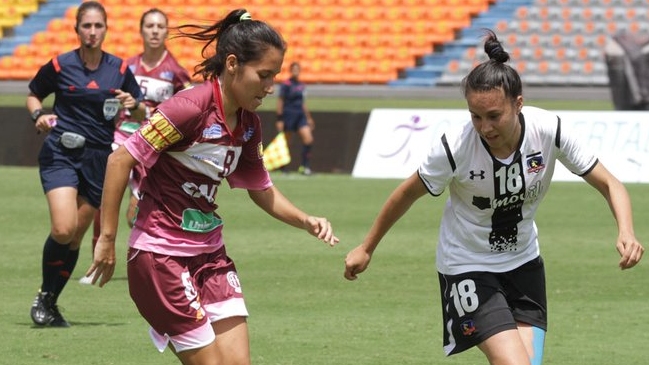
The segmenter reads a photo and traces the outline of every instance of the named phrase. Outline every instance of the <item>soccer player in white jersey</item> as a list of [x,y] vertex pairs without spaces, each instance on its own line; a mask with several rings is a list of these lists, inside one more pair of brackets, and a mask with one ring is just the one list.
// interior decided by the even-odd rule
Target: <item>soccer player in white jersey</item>
[[[178,93],[160,104],[145,124],[127,139],[109,158],[102,202],[101,231],[92,264],[87,273],[101,287],[112,278],[115,266],[115,243],[121,200],[127,185],[130,170],[139,163],[146,167],[146,174],[141,183],[138,211],[130,237],[127,264],[129,292],[139,311],[149,324],[152,340],[161,352],[169,345],[182,364],[250,364],[246,306],[234,263],[227,255],[222,235],[223,221],[217,211],[217,192],[225,181],[233,188],[246,188],[252,200],[270,215],[288,224],[305,230],[331,246],[339,242],[327,219],[306,214],[291,203],[273,184],[263,162],[260,118],[255,112],[266,96],[274,91],[274,77],[280,73],[287,45],[275,30],[264,22],[252,19],[246,9],[237,9],[212,26],[184,25],[178,29],[184,36],[205,42],[203,55],[210,54],[199,66],[197,71],[206,81]],[[215,52],[206,52],[207,48],[215,45]]]
[[462,86],[472,121],[454,130],[450,130],[434,143],[427,157],[416,172],[397,187],[387,200],[362,243],[347,254],[345,262],[345,278],[353,280],[368,267],[373,253],[380,241],[397,220],[401,218],[415,201],[425,195],[440,196],[447,187],[451,193],[442,215],[436,261],[442,297],[443,319],[443,344],[446,355],[456,354],[477,345],[492,365],[538,365],[542,363],[547,313],[544,265],[540,254],[534,215],[549,186],[557,160],[598,190],[608,203],[619,228],[615,246],[621,256],[620,269],[630,268],[640,262],[644,249],[634,235],[630,197],[625,188],[577,138],[562,131],[560,117],[541,109],[523,106],[522,83],[518,73],[506,63],[510,58],[493,32],[488,30],[484,48],[490,59],[475,67],[463,80]]

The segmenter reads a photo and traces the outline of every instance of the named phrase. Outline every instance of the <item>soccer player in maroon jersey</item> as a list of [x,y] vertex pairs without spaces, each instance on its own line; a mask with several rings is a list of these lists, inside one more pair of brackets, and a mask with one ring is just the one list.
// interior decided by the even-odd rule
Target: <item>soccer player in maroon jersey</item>
[[100,287],[112,278],[115,266],[115,243],[121,200],[127,185],[130,170],[137,164],[145,165],[147,172],[140,185],[138,212],[130,235],[127,268],[130,294],[139,311],[151,326],[150,335],[160,351],[169,346],[183,364],[250,364],[248,332],[246,319],[248,314],[234,263],[227,255],[222,233],[224,223],[217,211],[217,193],[224,182],[233,188],[244,188],[257,205],[276,219],[305,231],[332,246],[338,242],[328,219],[309,215],[292,204],[273,184],[263,164],[261,125],[259,117],[255,112],[265,97],[274,91],[274,78],[280,71],[287,45],[278,32],[262,21],[254,20],[246,10],[238,8],[212,26],[190,25],[178,27],[184,36],[205,42],[203,53],[216,45],[216,52],[200,64],[197,71],[206,81],[178,93],[161,103],[145,124],[125,141],[109,158],[102,205],[101,228],[93,263],[87,272]]
[[[169,34],[167,16],[161,9],[153,8],[143,13],[140,19],[140,33],[143,45],[143,52],[127,59],[126,63],[140,86],[143,96],[143,102],[146,108],[146,117],[149,117],[159,103],[169,98],[178,91],[190,86],[191,80],[187,71],[178,62],[166,46],[165,42]],[[141,120],[135,119],[128,110],[121,110],[114,135],[114,148],[123,143],[141,124]],[[132,170],[129,184],[131,194],[126,215],[128,224],[132,225],[136,212],[136,207],[139,193],[138,186],[144,172],[142,165],[138,165]],[[100,229],[99,223],[100,211],[95,214],[92,244],[93,252],[99,235]],[[89,283],[91,279],[85,276],[80,279],[80,283]]]

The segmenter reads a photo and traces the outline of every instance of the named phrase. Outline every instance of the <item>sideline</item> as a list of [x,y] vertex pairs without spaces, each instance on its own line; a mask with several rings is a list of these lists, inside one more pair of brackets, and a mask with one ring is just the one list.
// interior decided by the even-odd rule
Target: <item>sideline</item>
[[[395,87],[384,85],[352,85],[338,84],[334,85],[308,84],[308,96],[319,97],[370,98],[430,98],[451,99],[462,98],[459,86],[415,87]],[[567,87],[544,87],[523,85],[524,98],[539,100],[597,100],[604,101],[611,100],[611,93],[609,87],[605,86]],[[28,81],[0,81],[0,94],[28,94]]]

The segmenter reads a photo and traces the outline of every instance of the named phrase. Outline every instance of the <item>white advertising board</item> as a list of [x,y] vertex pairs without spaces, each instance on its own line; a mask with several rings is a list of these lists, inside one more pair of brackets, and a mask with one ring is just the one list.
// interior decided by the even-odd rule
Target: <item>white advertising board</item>
[[[368,121],[351,176],[363,178],[404,178],[416,171],[419,165],[425,158],[432,142],[440,137],[447,128],[469,122],[470,116],[468,110],[454,109],[439,110],[417,109],[373,109]],[[553,111],[562,119],[562,130],[577,133],[597,154],[601,162],[617,177],[624,182],[649,182],[649,112],[638,111]],[[557,181],[575,181],[582,180],[557,163],[553,179]]]

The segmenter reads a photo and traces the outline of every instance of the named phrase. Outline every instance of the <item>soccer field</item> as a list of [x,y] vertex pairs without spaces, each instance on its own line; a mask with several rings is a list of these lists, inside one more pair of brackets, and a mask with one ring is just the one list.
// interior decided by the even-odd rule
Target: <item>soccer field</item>
[[[255,206],[243,191],[222,187],[217,199],[225,224],[225,239],[230,255],[237,263],[249,311],[249,322],[253,365],[307,365],[484,364],[483,356],[476,350],[445,359],[441,345],[439,290],[434,266],[436,234],[444,199],[430,197],[419,200],[383,241],[374,255],[371,267],[354,283],[342,278],[344,257],[349,250],[359,244],[387,195],[398,184],[397,180],[354,179],[348,175],[317,174],[311,177],[272,174],[276,185],[296,204],[312,214],[328,216],[342,242],[333,249],[303,232],[275,221]],[[76,283],[90,263],[89,236],[84,242],[77,270],[59,302],[64,315],[73,325],[69,329],[33,328],[28,311],[39,284],[42,245],[49,228],[48,215],[36,168],[0,167],[0,247],[3,253],[0,260],[3,295],[0,317],[2,364],[23,365],[58,364],[64,365],[153,364],[178,364],[171,352],[158,353],[148,339],[147,328],[129,298],[125,274],[126,225],[122,221],[118,244],[118,264],[115,279],[102,289]],[[624,273],[617,268],[618,256],[614,247],[616,229],[607,206],[596,191],[584,183],[554,183],[538,214],[541,248],[547,267],[550,330],[546,339],[545,365],[577,365],[646,364],[649,315],[649,273],[646,261]],[[648,185],[628,184],[635,211],[636,235],[647,246],[649,234]]]

